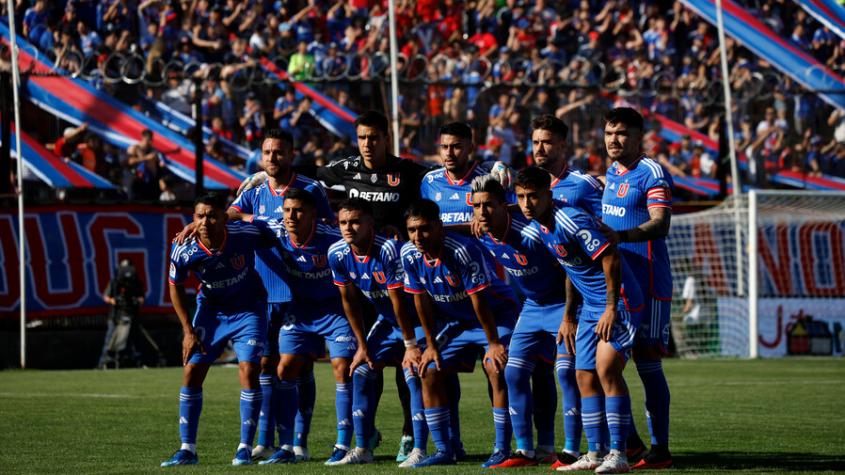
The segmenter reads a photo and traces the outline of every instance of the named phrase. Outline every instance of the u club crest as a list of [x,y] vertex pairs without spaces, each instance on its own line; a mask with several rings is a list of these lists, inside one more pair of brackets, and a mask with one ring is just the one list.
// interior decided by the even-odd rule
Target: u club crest
[[245,265],[245,257],[243,254],[240,254],[233,256],[230,258],[230,262],[234,269],[239,270],[241,270]]
[[617,190],[617,197],[622,198],[626,196],[629,189],[629,184],[627,183],[623,183],[625,184],[620,184]]

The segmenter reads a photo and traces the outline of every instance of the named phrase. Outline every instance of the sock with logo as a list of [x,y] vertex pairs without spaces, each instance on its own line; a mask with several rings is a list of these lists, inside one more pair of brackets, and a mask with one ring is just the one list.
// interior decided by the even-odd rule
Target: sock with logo
[[425,451],[427,446],[429,431],[423,406],[422,389],[421,381],[418,375],[412,369],[406,368],[404,370],[405,381],[408,387],[410,395],[410,402],[412,425],[414,440],[414,447]]
[[266,447],[270,447],[274,446],[275,438],[275,419],[272,406],[275,399],[274,393],[277,385],[277,377],[270,374],[260,374],[259,381],[262,394],[262,401],[258,424],[258,445]]
[[337,423],[337,446],[348,448],[351,446],[352,437],[354,432],[352,421],[352,395],[353,385],[351,381],[349,382],[336,382],[336,395],[335,399]]
[[[507,361],[504,374],[507,385],[509,405],[509,419],[512,424],[513,432],[516,438],[517,450],[534,450],[533,428],[531,423],[533,409],[533,405],[530,380],[535,365],[531,360],[511,356]],[[497,424],[497,447],[499,447],[499,432]],[[496,420],[496,411],[494,407],[494,420]]]
[[660,360],[636,361],[636,367],[644,386],[645,392],[645,401],[647,421],[651,437],[651,444],[668,447],[669,437],[669,420],[670,392]]
[[276,394],[278,400],[274,403],[275,411],[276,426],[279,437],[279,447],[292,446],[294,437],[294,421],[297,409],[299,405],[298,402],[299,397],[297,384],[295,380],[290,381],[282,380],[278,382]]
[[610,437],[610,449],[625,452],[629,423],[631,416],[631,404],[629,395],[622,396],[610,396],[606,397],[606,416]]
[[588,449],[590,452],[597,453],[601,450],[602,422],[605,418],[604,396],[594,396],[590,397],[583,397],[581,402],[583,427],[588,443]]
[[254,441],[263,398],[261,389],[242,389],[240,395],[241,436],[240,442],[251,447]]
[[376,408],[375,403],[375,385],[377,376],[377,372],[373,370],[366,364],[356,367],[353,374],[352,381],[353,390],[352,403],[352,417],[357,447],[362,448],[368,447],[368,442],[373,433],[373,422]]
[[197,437],[199,418],[201,413],[203,402],[202,388],[181,387],[179,396],[180,404],[180,417],[179,421],[181,442],[184,444],[190,444],[195,445]]

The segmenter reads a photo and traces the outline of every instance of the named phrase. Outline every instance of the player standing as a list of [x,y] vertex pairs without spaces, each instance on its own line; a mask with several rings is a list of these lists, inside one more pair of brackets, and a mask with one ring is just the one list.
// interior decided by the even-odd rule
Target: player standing
[[[292,168],[294,153],[294,137],[280,129],[270,129],[263,138],[261,150],[261,165],[267,176],[267,180],[254,188],[243,191],[232,204],[227,212],[231,220],[274,219],[283,220],[283,205],[288,189],[303,189],[311,193],[316,199],[319,220],[330,224],[334,222],[334,214],[329,204],[325,191],[318,182],[295,172]],[[282,261],[278,247],[256,251],[256,268],[268,292],[268,317],[269,321],[268,342],[262,357],[260,382],[263,396],[262,408],[259,422],[258,443],[253,452],[253,457],[265,459],[274,453],[275,410],[273,406],[278,399],[275,395],[279,383],[276,375],[279,361],[278,338],[283,319],[292,298],[283,269],[277,264]],[[294,431],[295,435],[294,452],[299,460],[309,460],[307,441],[316,394],[312,362],[304,366],[298,383],[299,405]]]
[[[625,450],[626,439],[631,417],[629,392],[623,376],[624,366],[630,354],[642,305],[642,294],[633,275],[616,249],[602,234],[597,220],[578,208],[566,205],[556,208],[551,197],[549,174],[539,168],[529,167],[518,174],[515,183],[515,191],[520,207],[551,253],[565,269],[568,276],[567,298],[570,302],[576,290],[583,299],[575,337],[565,335],[564,341],[570,353],[574,353],[577,379],[582,399],[582,420],[588,443],[588,452],[572,464],[557,467],[557,471],[594,470],[598,473],[621,473],[629,471]],[[610,453],[601,454],[602,420],[607,422],[610,438]],[[573,324],[570,312],[564,316]]]
[[671,217],[672,178],[660,164],[642,154],[643,117],[632,108],[622,107],[611,110],[605,117],[604,139],[608,155],[614,161],[607,173],[607,183],[602,202],[602,220],[609,228],[609,239],[618,244],[620,251],[643,285],[646,305],[634,348],[634,360],[645,390],[646,415],[651,435],[651,450],[632,468],[657,469],[672,467],[672,460],[669,448],[669,415],[670,395],[661,360],[668,347],[672,285],[671,271],[665,239],[669,232]]
[[484,349],[484,370],[490,383],[496,437],[493,454],[482,466],[487,467],[501,463],[509,456],[511,432],[504,368],[507,361],[507,347],[519,309],[519,304],[511,288],[494,275],[492,262],[484,248],[474,240],[445,230],[436,203],[429,200],[421,200],[412,204],[406,212],[406,223],[410,241],[402,246],[402,262],[405,273],[405,290],[414,295],[415,306],[425,333],[427,344],[419,366],[424,388],[423,392],[426,418],[437,452],[413,467],[454,464],[454,452],[449,439],[450,403],[446,386],[448,375],[463,366],[471,369],[479,350]]
[[369,463],[373,461],[372,451],[366,446],[375,433],[374,421],[379,397],[375,383],[376,374],[382,371],[385,365],[402,366],[410,392],[414,443],[414,448],[408,458],[401,463],[399,467],[409,467],[425,459],[428,433],[424,415],[420,380],[415,370],[422,352],[417,342],[425,337],[402,289],[404,274],[400,258],[401,242],[376,235],[372,209],[369,203],[359,198],[350,198],[339,204],[339,226],[343,239],[329,248],[329,261],[335,284],[339,287],[347,318],[360,322],[364,318],[358,290],[374,307],[379,315],[365,340],[359,341],[358,351],[351,365],[353,372],[353,419],[356,435],[356,446],[339,464]]
[[[542,415],[551,419],[551,439],[541,440],[543,425],[538,425],[538,452],[544,454],[536,458],[531,421],[535,403],[532,396],[531,379],[538,369],[545,371],[548,378],[552,378],[552,363],[556,359],[570,361],[570,356],[563,344],[555,346],[558,333],[564,331],[574,332],[574,325],[562,326],[565,309],[574,314],[575,308],[567,309],[565,303],[565,276],[559,265],[548,257],[548,253],[539,234],[519,212],[509,212],[505,189],[492,176],[481,176],[472,180],[472,200],[476,220],[484,233],[479,239],[498,263],[502,266],[526,298],[511,339],[505,375],[509,399],[509,411],[518,448],[510,458],[491,468],[505,468],[538,465],[538,459],[545,460],[549,454],[554,454],[554,413]],[[575,386],[573,395],[564,388],[565,408],[567,401],[575,407],[580,407],[580,397]],[[578,421],[572,459],[569,463],[577,460],[580,441],[580,421]],[[569,436],[573,428],[567,425],[566,431]],[[567,449],[572,445],[567,436]],[[556,393],[553,382],[550,388]],[[565,418],[565,424],[572,423]]]
[[[252,464],[251,453],[262,397],[258,381],[259,363],[267,333],[266,304],[267,294],[254,268],[256,247],[267,247],[275,243],[272,233],[255,225],[243,222],[227,222],[224,202],[218,197],[206,194],[195,202],[193,220],[198,236],[183,244],[173,242],[169,275],[171,301],[183,328],[183,385],[180,390],[180,418],[181,449],[160,466],[197,464],[196,440],[203,399],[202,386],[211,364],[218,358],[228,340],[232,339],[239,363],[241,434],[233,465]],[[200,282],[194,319],[189,319],[186,294],[183,285],[192,270]]]
[[298,189],[290,189],[283,204],[284,228],[277,227],[282,251],[281,263],[294,298],[285,316],[279,335],[280,363],[278,369],[279,386],[278,397],[282,403],[277,406],[276,420],[280,428],[280,449],[261,464],[289,463],[296,461],[293,449],[295,416],[298,406],[297,381],[304,365],[323,355],[327,344],[336,383],[335,399],[338,437],[333,452],[327,463],[339,461],[347,454],[352,436],[352,387],[349,367],[357,349],[356,340],[363,337],[363,329],[346,320],[338,292],[332,281],[327,255],[329,247],[341,237],[335,228],[316,223],[316,201],[311,193]]

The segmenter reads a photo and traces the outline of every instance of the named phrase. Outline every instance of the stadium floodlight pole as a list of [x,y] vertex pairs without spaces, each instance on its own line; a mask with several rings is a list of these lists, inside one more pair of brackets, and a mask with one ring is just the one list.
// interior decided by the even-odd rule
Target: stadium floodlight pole
[[399,119],[398,81],[397,60],[398,55],[397,48],[396,20],[395,15],[395,0],[388,0],[389,14],[390,57],[391,87],[391,116],[394,152],[398,157],[400,154]]
[[[22,155],[20,115],[20,100],[19,95],[20,77],[14,13],[15,9],[13,0],[7,0],[7,9],[10,32],[13,101],[15,128],[15,137],[17,146],[16,161],[18,196],[18,226],[20,298],[20,362],[21,368],[26,368],[26,276],[25,272],[26,267],[24,218],[23,160]],[[1,180],[7,177],[0,177]]]
[[732,103],[726,50],[722,0],[716,0],[716,14],[722,79],[723,85],[725,116],[725,123],[727,130],[727,135],[731,168],[732,195],[734,199],[735,221],[735,242],[737,265],[737,295],[741,296],[745,293],[742,276],[744,268],[744,248],[742,244],[741,202],[742,188],[739,177],[732,111]]

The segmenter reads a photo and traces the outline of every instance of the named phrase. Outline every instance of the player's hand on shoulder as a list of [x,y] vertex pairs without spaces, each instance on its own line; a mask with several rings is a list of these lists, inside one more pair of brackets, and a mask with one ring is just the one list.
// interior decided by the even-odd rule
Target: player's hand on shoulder
[[490,175],[494,177],[505,189],[510,188],[513,178],[511,169],[508,165],[501,161],[496,161],[491,168]]
[[194,238],[196,234],[196,224],[192,222],[186,225],[174,238],[174,242],[181,245],[190,240]]
[[266,181],[267,175],[265,171],[261,171],[247,177],[240,185],[235,196],[240,196],[244,192],[251,189],[255,188],[259,186]]

